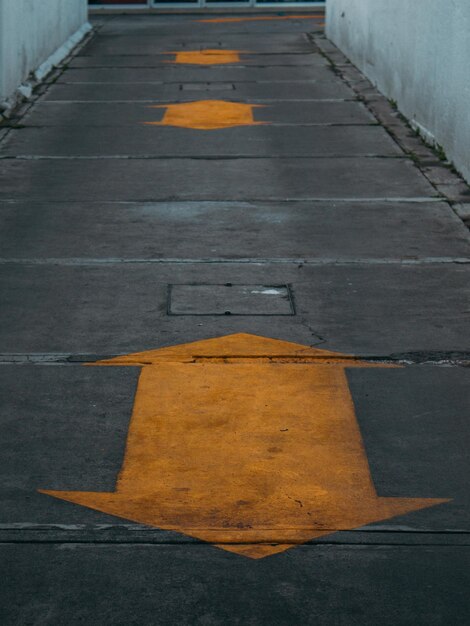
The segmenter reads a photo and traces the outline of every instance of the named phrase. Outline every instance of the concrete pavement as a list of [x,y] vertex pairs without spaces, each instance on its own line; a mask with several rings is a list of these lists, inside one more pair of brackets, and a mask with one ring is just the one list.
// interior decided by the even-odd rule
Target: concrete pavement
[[[423,171],[447,172],[423,145],[411,156],[398,138],[411,134],[391,109],[384,109],[394,124],[386,128],[328,60],[319,19],[201,22],[202,16],[100,16],[94,37],[40,89],[37,100],[6,128],[0,146],[0,275],[2,299],[0,333],[3,458],[0,482],[1,624],[167,625],[461,625],[469,623],[469,354],[470,235],[444,194]],[[83,366],[106,360],[103,367]],[[468,190],[459,187],[460,203]]]

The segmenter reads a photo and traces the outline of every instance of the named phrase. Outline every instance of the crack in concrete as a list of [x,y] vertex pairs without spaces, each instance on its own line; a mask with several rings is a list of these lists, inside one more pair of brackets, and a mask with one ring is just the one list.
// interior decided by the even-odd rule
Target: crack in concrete
[[307,155],[286,153],[280,156],[266,154],[262,155],[247,154],[227,155],[188,155],[168,154],[164,155],[152,154],[120,155],[24,155],[4,155],[0,156],[0,160],[9,161],[33,161],[54,160],[77,161],[84,160],[161,160],[165,161],[172,160],[223,161],[230,160],[235,161],[239,159],[248,160],[266,160],[297,159],[302,160],[306,158],[327,160],[332,159],[340,160],[357,159],[376,159],[399,160],[410,160],[404,155],[398,155],[368,154],[362,153],[346,155],[340,153],[324,155],[320,153],[311,153]]
[[[361,355],[333,357],[310,357],[305,360],[305,365],[320,364],[330,365],[336,361],[352,365],[358,361],[363,361],[374,363],[397,365],[420,366],[462,367],[466,368],[470,367],[470,350],[456,351],[423,351],[398,352],[387,355]],[[2,353],[0,357],[0,365],[81,365],[98,361],[113,359],[123,355],[115,354],[63,353]],[[218,358],[223,357],[196,357],[192,360],[187,360],[188,365],[199,362],[203,359]],[[261,359],[266,358],[271,362],[281,361],[287,357],[280,355],[276,357],[257,357]],[[237,361],[237,357],[231,357],[231,362],[227,361],[227,365]],[[248,358],[252,359],[255,357],[238,357],[242,360]],[[321,339],[320,343],[327,343],[327,339]],[[299,357],[298,362],[302,362]]]
[[0,258],[0,265],[28,265],[37,266],[50,265],[73,266],[112,265],[126,264],[131,265],[165,265],[178,264],[191,265],[210,264],[268,265],[273,264],[277,265],[318,266],[372,266],[381,265],[394,266],[398,265],[407,266],[450,265],[470,265],[470,257],[434,257],[412,258],[307,258],[303,257],[281,258],[226,258],[222,257],[196,258],[129,258],[111,257],[103,258],[53,257],[51,258]]

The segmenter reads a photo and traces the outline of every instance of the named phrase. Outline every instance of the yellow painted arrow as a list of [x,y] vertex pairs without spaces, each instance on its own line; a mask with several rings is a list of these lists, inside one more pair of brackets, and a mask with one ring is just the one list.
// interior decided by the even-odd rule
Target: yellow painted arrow
[[184,103],[180,103],[161,105],[153,105],[148,108],[165,108],[165,113],[162,121],[156,122],[142,122],[150,126],[169,126],[202,130],[224,129],[241,126],[263,125],[267,122],[258,122],[254,120],[253,110],[265,106],[218,100],[203,100]]
[[325,13],[319,13],[321,14],[301,15],[268,16],[236,17],[228,17],[214,18],[195,20],[200,23],[236,23],[240,22],[263,21],[278,21],[306,19],[312,20],[325,19]]
[[233,64],[240,63],[240,51],[219,49],[203,49],[205,50],[193,51],[181,51],[167,54],[175,54],[175,59],[172,61],[167,61],[170,63],[196,65],[210,65]]
[[189,535],[251,558],[261,558],[335,531],[351,529],[448,501],[444,499],[379,497],[374,488],[344,368],[382,366],[359,361],[352,357],[286,342],[243,334],[216,339],[129,355],[96,363],[103,366],[142,366],[127,442],[124,460],[114,493],[40,490],[52,496],[133,521]]

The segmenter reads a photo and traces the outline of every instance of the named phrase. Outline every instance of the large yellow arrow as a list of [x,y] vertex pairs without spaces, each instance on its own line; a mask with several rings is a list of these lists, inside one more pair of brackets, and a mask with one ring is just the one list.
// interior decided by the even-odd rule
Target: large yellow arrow
[[217,545],[221,548],[253,558],[260,558],[335,531],[350,529],[449,501],[444,499],[379,497],[374,488],[345,373],[347,367],[368,367],[372,365],[347,356],[290,343],[243,334],[129,355],[97,363],[101,365],[142,367],[127,442],[124,460],[114,493],[40,490],[52,496],[133,521],[180,532]]

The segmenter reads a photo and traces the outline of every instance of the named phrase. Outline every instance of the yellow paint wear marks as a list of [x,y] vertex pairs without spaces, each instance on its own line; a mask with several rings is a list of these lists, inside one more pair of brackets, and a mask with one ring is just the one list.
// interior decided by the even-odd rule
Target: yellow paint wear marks
[[278,20],[319,19],[324,19],[324,14],[313,14],[311,15],[297,15],[275,16],[267,16],[245,17],[212,18],[208,19],[197,20],[197,22],[202,23],[229,23],[257,21],[274,21]]
[[263,106],[217,100],[204,100],[194,102],[164,105],[157,105],[149,108],[166,108],[162,122],[144,122],[145,124],[155,126],[171,126],[203,130],[211,130],[250,125],[251,126],[264,124],[264,122],[255,122],[253,115],[253,109]]
[[239,51],[215,49],[207,49],[200,51],[191,51],[175,52],[176,56],[174,61],[170,63],[183,64],[206,65],[233,64],[240,63],[240,55]]
[[129,430],[124,460],[114,492],[40,491],[55,497],[129,520],[185,534],[213,544],[225,550],[255,559],[281,552],[295,545],[341,530],[347,530],[445,502],[440,499],[379,497],[374,488],[344,368],[377,366],[343,355],[276,340],[241,334],[174,347],[133,354],[95,363],[107,366],[142,366]]

